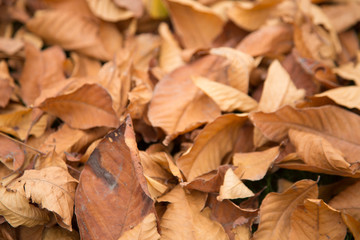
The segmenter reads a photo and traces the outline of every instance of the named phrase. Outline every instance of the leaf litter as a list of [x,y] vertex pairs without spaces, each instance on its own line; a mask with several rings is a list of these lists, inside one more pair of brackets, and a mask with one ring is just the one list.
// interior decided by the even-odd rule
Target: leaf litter
[[359,1],[309,0],[257,0],[253,1],[207,0],[85,0],[4,0],[0,5],[0,239],[113,239],[117,240],[194,239],[360,239],[360,159],[360,97],[360,60]]

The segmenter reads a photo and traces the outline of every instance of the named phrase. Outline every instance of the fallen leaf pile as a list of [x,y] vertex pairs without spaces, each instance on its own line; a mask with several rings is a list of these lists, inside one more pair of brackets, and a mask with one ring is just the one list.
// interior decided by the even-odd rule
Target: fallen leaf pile
[[0,0],[0,239],[41,240],[63,239],[164,240],[245,240],[360,239],[360,18],[360,0],[352,0],[97,0]]

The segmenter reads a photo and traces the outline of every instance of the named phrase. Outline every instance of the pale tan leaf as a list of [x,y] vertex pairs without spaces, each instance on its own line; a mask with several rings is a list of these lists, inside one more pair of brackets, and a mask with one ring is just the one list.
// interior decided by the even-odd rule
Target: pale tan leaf
[[354,237],[355,240],[359,240],[360,238],[360,222],[355,219],[350,215],[343,213],[341,213],[342,218],[345,223],[351,232]]
[[122,8],[125,8],[133,12],[136,17],[141,17],[143,14],[144,8],[144,4],[142,0],[113,0],[115,4]]
[[333,69],[334,73],[345,79],[356,81],[355,82],[358,87],[360,84],[360,64],[355,65],[352,63],[347,63],[349,64],[340,65],[342,66]]
[[305,89],[297,89],[286,70],[285,70],[277,60],[274,60],[271,64],[269,68],[267,77],[264,84],[264,87],[259,104],[259,110],[265,112],[271,112],[276,110],[280,107],[286,105],[293,105],[295,101],[302,99],[305,95]]
[[166,0],[167,5],[170,15],[170,17],[175,28],[175,31],[180,38],[182,42],[186,48],[202,48],[211,47],[211,44],[215,37],[221,33],[224,23],[223,19],[216,14],[212,9],[204,6],[197,2],[189,0]]
[[0,215],[4,216],[7,222],[11,224],[13,227],[17,227],[21,225],[25,226],[30,227],[38,225],[46,224],[49,220],[48,212],[40,209],[30,204],[28,200],[24,196],[18,192],[13,192],[8,190],[2,186],[0,186]]
[[344,240],[346,233],[346,225],[342,221],[340,212],[327,205],[323,200],[319,199],[307,199],[304,201],[304,205],[299,205],[294,211],[291,217],[290,223],[291,229],[289,239],[300,240],[310,240],[314,239],[325,240],[329,239],[340,240]]
[[162,79],[155,87],[152,99],[149,106],[148,117],[153,126],[160,127],[169,135],[177,135],[186,131],[190,131],[205,122],[208,122],[213,120],[220,115],[220,110],[216,104],[196,87],[191,80],[191,76],[196,75],[205,76],[212,79],[217,78],[220,74],[218,71],[210,73],[209,69],[215,65],[220,64],[220,60],[213,56],[207,56],[196,61],[189,65],[178,68],[174,71]]
[[38,105],[39,108],[56,116],[57,116],[66,122],[70,127],[84,129],[101,126],[115,127],[119,125],[119,121],[112,107],[112,101],[110,96],[106,90],[97,84],[85,84],[71,93],[69,93],[47,99]]
[[101,19],[106,21],[115,22],[125,20],[130,18],[134,16],[132,12],[125,9],[119,7],[111,0],[86,0],[88,4],[89,7],[94,14],[95,15]]
[[316,95],[314,96],[318,97],[322,97],[325,96],[336,102],[338,104],[344,106],[348,108],[355,108],[360,109],[360,87],[358,86],[349,86],[345,87],[341,87],[329,90]]
[[358,157],[360,153],[360,135],[353,133],[359,130],[360,132],[360,117],[353,113],[335,106],[327,106],[315,108],[303,109],[295,109],[289,106],[286,106],[273,113],[264,113],[260,112],[254,113],[250,113],[250,118],[257,128],[259,128],[264,135],[271,140],[276,141],[281,141],[286,137],[290,128],[293,129],[310,133],[323,137],[333,145],[343,152],[348,163],[354,163],[358,161]]
[[211,220],[206,216],[206,212],[202,214],[201,211],[205,204],[206,198],[206,194],[200,192],[194,191],[188,194],[178,185],[169,193],[158,199],[158,201],[162,201],[170,202],[161,220],[160,226],[162,230],[161,239],[168,240],[179,240],[186,239],[190,240],[203,239],[212,239],[216,240],[224,239],[228,239],[228,238],[224,230],[220,224]]
[[330,206],[346,214],[348,214],[355,218],[358,221],[360,221],[360,200],[359,202],[360,196],[360,182],[358,182],[348,187],[333,198],[329,203]]
[[202,77],[194,76],[193,79],[194,84],[207,94],[211,98],[215,101],[222,111],[229,112],[236,110],[246,112],[250,111],[257,108],[257,102],[252,98],[245,93],[238,90],[227,85],[212,81]]
[[218,195],[217,200],[221,201],[225,199],[230,199],[245,198],[254,196],[254,193],[249,189],[247,187],[239,178],[233,171],[230,167],[225,174],[223,185],[220,188],[219,197]]
[[185,64],[181,56],[181,49],[178,42],[176,40],[172,34],[167,24],[165,23],[161,23],[158,30],[162,40],[159,57],[159,64],[162,69],[163,70],[168,73],[181,66]]
[[303,204],[304,200],[308,198],[317,198],[318,190],[317,183],[313,181],[309,180],[302,180],[297,182],[284,192],[282,193],[270,193],[266,196],[261,205],[260,210],[260,221],[258,229],[254,235],[254,240],[260,239],[277,240],[285,240],[289,239],[290,228],[288,227],[293,211],[299,206],[297,205]]
[[17,39],[10,38],[0,37],[0,52],[3,52],[8,55],[13,55],[19,51],[24,47],[24,43],[21,41]]
[[323,6],[322,7],[323,12],[324,12],[335,29],[338,33],[342,32],[354,25],[360,20],[360,5],[358,1],[339,1],[339,4],[327,4]]
[[141,223],[140,223],[132,229],[124,233],[118,240],[156,240],[160,239],[160,235],[157,231],[157,223],[156,218],[154,213],[150,213],[143,219]]
[[18,191],[24,194],[29,199],[38,204],[43,208],[45,208],[55,213],[59,216],[58,222],[61,226],[71,230],[72,228],[71,222],[73,214],[75,191],[76,186],[78,181],[72,177],[67,171],[59,167],[49,167],[39,170],[26,170],[23,176],[19,178],[8,186],[10,188]]
[[249,77],[252,70],[256,65],[255,60],[249,55],[238,50],[226,47],[216,48],[210,49],[210,54],[225,57],[230,63],[230,64],[227,70],[229,85],[247,94],[249,85]]
[[[315,172],[347,176],[355,176],[355,169],[352,168],[350,163],[346,161],[344,154],[323,137],[311,133],[290,129],[289,134],[290,140],[296,149],[297,156],[300,157],[309,168],[308,169]],[[291,167],[291,162],[284,161],[284,167],[288,162]],[[296,165],[293,167],[296,168]]]
[[248,31],[253,31],[257,29],[263,25],[272,14],[276,11],[276,5],[283,0],[271,0],[267,1],[243,2],[236,2],[227,12],[228,16],[235,24]]
[[236,227],[232,229],[232,233],[233,232],[235,236],[234,235],[234,240],[250,240],[251,236],[251,232],[249,228],[250,227],[248,227],[244,225],[239,225],[241,226],[236,226]]
[[177,160],[177,165],[183,172],[188,182],[190,182],[200,175],[207,173],[218,168],[221,164],[222,158],[231,152],[236,142],[242,126],[247,120],[247,116],[238,116],[234,114],[228,114],[219,117],[205,127],[197,137],[191,149]]
[[256,181],[262,179],[278,156],[280,152],[278,147],[274,147],[260,152],[240,153],[235,153],[233,159],[233,165],[239,167],[233,171],[240,179]]
[[168,186],[161,182],[155,179],[144,174],[144,176],[146,180],[148,189],[152,199],[156,199],[160,196],[164,194],[168,189]]

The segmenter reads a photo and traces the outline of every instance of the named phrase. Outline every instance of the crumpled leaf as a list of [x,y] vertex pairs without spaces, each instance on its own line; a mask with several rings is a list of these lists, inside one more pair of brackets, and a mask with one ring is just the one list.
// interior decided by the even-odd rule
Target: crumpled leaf
[[254,196],[254,194],[239,178],[233,171],[230,167],[226,173],[224,178],[224,182],[223,184],[220,188],[219,197],[218,195],[217,200],[221,201],[225,199],[230,199],[245,198]]
[[119,125],[119,121],[112,107],[112,101],[110,96],[106,90],[97,84],[84,84],[84,85],[72,92],[54,97],[48,98],[37,106],[44,111],[52,114],[62,119],[70,126],[74,128],[85,129],[101,126],[115,127]]
[[[150,197],[142,171],[131,120],[127,118],[126,122],[122,124],[119,128],[106,135],[93,152],[86,164],[84,169],[81,173],[79,186],[76,193],[75,209],[81,237],[83,238],[94,239],[104,238],[109,239],[117,239],[127,232],[127,231],[141,223],[146,216],[155,212],[153,200]],[[90,232],[86,229],[93,229]]]
[[254,240],[261,239],[285,239],[289,239],[290,230],[289,226],[288,226],[292,215],[294,211],[298,206],[298,205],[303,204],[303,201],[308,198],[317,198],[318,190],[316,182],[309,180],[302,180],[297,182],[284,192],[282,193],[271,193],[267,194],[261,205],[260,210],[260,221],[258,229],[255,233],[253,237]]
[[323,200],[319,199],[306,199],[303,205],[299,205],[294,211],[291,216],[290,224],[291,230],[289,235],[289,239],[299,240],[302,239],[324,239],[344,240],[346,233],[346,226],[342,221],[340,212],[327,205]]
[[179,37],[185,48],[202,48],[211,47],[211,44],[215,37],[221,33],[224,23],[223,19],[219,16],[210,8],[206,7],[198,2],[187,0],[166,0],[167,7],[170,14],[170,17],[175,28],[175,31]]
[[257,102],[245,93],[238,90],[229,86],[216,82],[207,79],[202,77],[193,77],[193,81],[195,85],[201,89],[206,94],[215,101],[222,111],[229,112],[236,110],[246,112],[253,110],[257,107]]
[[91,11],[98,17],[103,20],[111,22],[115,22],[128,19],[134,16],[133,12],[127,10],[119,7],[116,5],[114,1],[110,0],[86,0]]
[[0,215],[4,216],[7,222],[11,224],[14,228],[22,225],[29,227],[45,224],[50,220],[47,211],[38,208],[30,204],[28,200],[23,195],[18,192],[9,191],[4,187],[0,185]]
[[327,106],[315,108],[303,109],[295,109],[289,106],[286,106],[273,113],[264,113],[260,112],[254,113],[250,113],[249,117],[256,127],[269,139],[275,141],[280,141],[286,137],[290,128],[293,129],[310,133],[323,137],[344,153],[346,159],[350,164],[357,162],[360,151],[359,145],[360,143],[360,138],[358,134],[353,134],[356,129],[360,129],[360,116],[335,106]]
[[200,175],[207,173],[218,168],[221,164],[222,159],[228,154],[230,154],[236,142],[242,126],[247,120],[247,116],[240,116],[233,114],[227,114],[217,118],[203,129],[197,137],[190,151],[179,158],[176,163],[185,176],[187,181],[190,182]]
[[187,194],[179,185],[170,192],[157,200],[163,202],[170,202],[161,220],[160,226],[162,230],[161,236],[163,240],[168,239],[175,240],[186,239],[193,240],[201,238],[210,239],[228,239],[228,237],[220,224],[212,220],[201,212],[205,204],[206,198],[206,194],[200,192],[194,191],[189,194]]
[[72,177],[67,171],[59,167],[48,167],[40,170],[25,170],[24,175],[17,179],[9,185],[7,187],[15,190],[24,195],[28,199],[35,203],[39,204],[43,208],[45,208],[57,214],[60,218],[56,217],[60,225],[70,230],[72,229],[71,220],[72,220],[75,194],[75,189],[78,181]]

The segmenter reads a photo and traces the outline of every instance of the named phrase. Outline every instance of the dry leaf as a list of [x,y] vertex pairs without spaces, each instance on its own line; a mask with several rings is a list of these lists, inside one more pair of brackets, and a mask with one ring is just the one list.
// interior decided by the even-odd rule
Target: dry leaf
[[133,239],[142,240],[156,240],[160,239],[160,235],[157,231],[157,220],[154,213],[149,213],[143,220],[143,221],[133,228],[124,233],[118,240],[135,240]]
[[259,239],[289,239],[290,229],[288,226],[291,216],[298,205],[303,204],[303,201],[308,198],[317,198],[318,190],[316,182],[309,180],[302,180],[297,182],[284,192],[282,193],[269,193],[264,199],[260,208],[260,222],[258,230],[254,233],[254,240]]
[[326,239],[342,240],[345,238],[346,232],[346,226],[342,221],[340,212],[327,205],[325,202],[319,199],[307,199],[304,201],[304,205],[299,205],[294,211],[291,216],[290,224],[291,230],[289,235],[289,239],[299,240],[306,239],[319,239],[328,240]]
[[223,184],[220,188],[219,195],[217,198],[217,200],[221,201],[225,199],[230,199],[245,198],[254,196],[254,193],[249,189],[247,187],[239,178],[233,171],[230,167],[226,173],[224,178],[224,182]]
[[197,2],[188,0],[166,0],[167,7],[170,14],[170,17],[175,28],[177,34],[181,40],[185,48],[202,48],[211,47],[211,44],[215,37],[221,33],[222,28],[224,24],[223,19],[219,16],[211,9],[204,6]]
[[344,106],[348,108],[355,108],[360,109],[360,87],[356,86],[349,86],[345,87],[341,87],[329,90],[316,95],[314,96],[319,97],[323,97],[325,96],[336,102],[338,104]]
[[[153,202],[149,195],[146,185],[146,179],[143,177],[138,153],[133,153],[137,151],[134,133],[133,133],[131,120],[127,119],[118,129],[106,135],[93,152],[86,164],[84,169],[81,174],[79,186],[76,193],[76,202],[75,207],[80,233],[82,238],[96,239],[100,238],[113,239],[117,239],[123,235],[127,231],[141,223],[145,217],[154,212]],[[86,230],[92,228],[91,232]]]
[[189,65],[178,68],[159,82],[155,87],[152,99],[149,106],[148,117],[153,126],[160,127],[169,135],[177,135],[191,130],[197,127],[202,123],[211,121],[220,115],[220,110],[214,102],[200,91],[193,83],[190,76],[196,75],[205,76],[210,75],[209,78],[215,79],[221,74],[215,71],[209,74],[208,70],[218,64],[220,59],[209,56],[201,59]]
[[356,81],[355,82],[358,87],[360,84],[360,64],[355,65],[352,63],[347,63],[349,64],[345,64],[337,68],[334,68],[334,73],[345,79]]
[[29,227],[39,225],[46,224],[49,220],[48,212],[40,209],[30,204],[28,200],[23,195],[18,192],[9,191],[4,187],[0,185],[0,215],[4,216],[6,220],[10,224],[14,227],[19,227],[17,226],[23,225]]
[[98,17],[103,20],[111,22],[115,22],[128,19],[134,16],[132,12],[117,6],[114,1],[110,0],[86,0],[91,11]]
[[265,175],[270,167],[279,155],[280,154],[279,147],[274,147],[260,152],[240,153],[235,153],[233,159],[233,164],[238,167],[234,171],[235,173],[240,179],[256,181],[262,179]]
[[222,111],[229,112],[236,110],[246,112],[253,110],[257,107],[257,102],[246,94],[236,89],[226,85],[212,81],[202,77],[192,77],[193,81],[195,85],[201,89],[207,95],[215,101]]
[[141,16],[143,13],[143,2],[140,0],[114,0],[115,4],[122,8],[125,8],[133,12],[136,17],[141,17]]
[[[11,96],[13,92],[15,87],[13,78],[11,77],[9,72],[8,67],[5,61],[1,61],[0,64],[0,107],[6,107],[9,102]],[[1,42],[0,44],[1,46]]]
[[293,129],[310,133],[323,137],[345,154],[346,159],[349,163],[353,163],[357,162],[358,156],[360,149],[358,146],[360,143],[359,135],[353,134],[356,129],[360,127],[360,117],[357,115],[350,112],[334,106],[327,106],[315,108],[303,109],[298,110],[288,106],[286,106],[273,113],[265,113],[259,112],[250,114],[250,118],[255,125],[268,139],[275,141],[281,141],[286,137],[290,128]]
[[0,152],[0,162],[1,162],[8,168],[12,170],[16,170],[20,168],[23,164],[25,159],[25,155],[24,151],[20,146],[20,145],[10,139],[3,136],[0,136],[0,147],[1,145]]
[[321,8],[326,15],[333,26],[338,33],[342,32],[358,22],[360,19],[360,13],[359,15],[360,6],[358,2],[356,1],[342,1],[344,2],[339,2],[339,4],[331,5],[325,5]]
[[85,84],[71,93],[70,93],[48,98],[38,105],[39,108],[60,118],[66,122],[70,127],[82,129],[86,129],[100,126],[115,127],[119,125],[119,121],[112,107],[112,101],[110,96],[106,90],[97,84]]
[[75,189],[77,184],[77,180],[71,177],[71,176],[65,169],[58,167],[48,167],[40,170],[26,170],[23,176],[19,178],[8,186],[8,188],[16,190],[24,195],[28,199],[42,207],[57,214],[60,218],[58,220],[60,225],[70,230],[71,231],[72,227],[71,223],[73,212],[75,193]]
[[360,221],[360,215],[359,200],[358,202],[360,195],[360,182],[358,182],[346,188],[332,199],[329,203],[330,206],[342,212],[343,213],[348,214],[353,217],[358,221]]
[[348,176],[354,177],[359,175],[357,171],[359,167],[355,165],[353,166],[347,161],[343,153],[335,147],[328,141],[324,138],[311,133],[290,129],[289,132],[289,137],[291,142],[295,147],[297,156],[304,161],[305,165],[297,163],[292,164],[291,161],[282,161],[279,166],[293,169],[306,170],[321,173],[333,174],[337,175]]
[[191,149],[177,160],[177,165],[182,171],[185,176],[187,181],[190,182],[197,177],[216,169],[220,166],[223,158],[228,154],[230,154],[234,146],[239,135],[240,129],[247,120],[247,116],[238,116],[234,114],[228,114],[219,117],[205,127],[197,137]]
[[220,224],[201,214],[201,211],[205,204],[206,194],[195,191],[188,195],[179,185],[170,192],[157,200],[163,202],[163,201],[170,202],[161,220],[160,226],[162,230],[162,239],[169,239],[174,240],[187,239],[191,240],[200,239],[228,239],[228,238],[224,230]]
[[347,226],[351,232],[354,237],[355,240],[356,240],[360,239],[360,222],[356,220],[350,215],[342,213],[341,214],[342,218],[344,222]]

